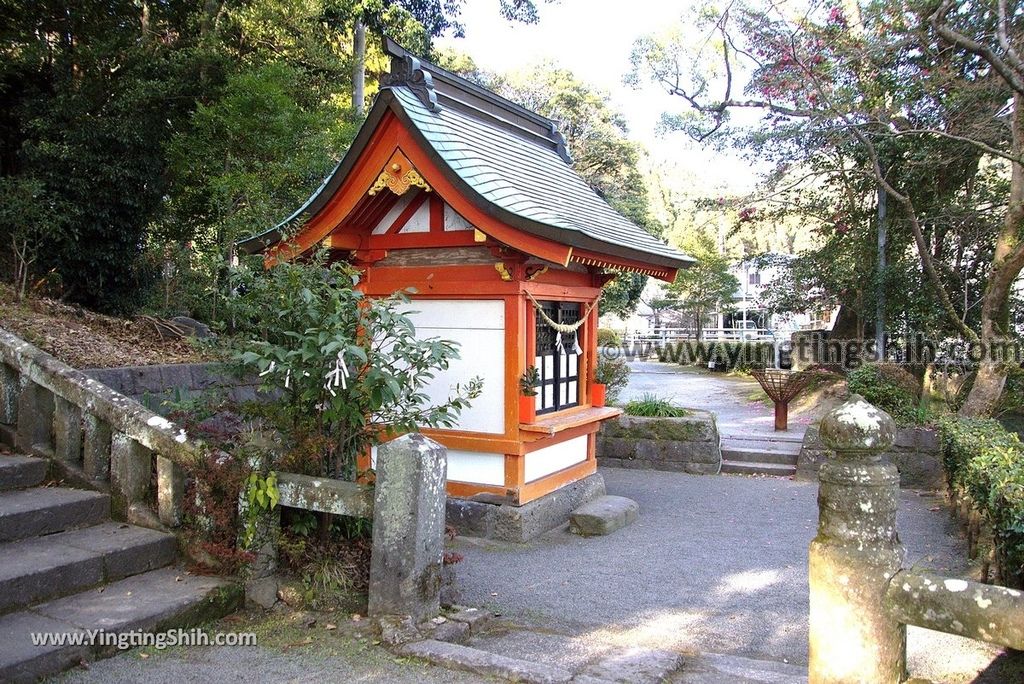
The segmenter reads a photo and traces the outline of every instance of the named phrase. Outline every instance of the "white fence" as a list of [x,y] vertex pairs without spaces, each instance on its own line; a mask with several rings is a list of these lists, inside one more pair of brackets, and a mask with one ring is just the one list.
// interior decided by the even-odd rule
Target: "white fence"
[[777,337],[772,330],[764,328],[741,327],[719,328],[705,328],[701,330],[699,337],[695,328],[689,327],[660,327],[645,331],[634,332],[627,335],[626,341],[630,343],[668,343],[691,340],[710,341],[774,341]]

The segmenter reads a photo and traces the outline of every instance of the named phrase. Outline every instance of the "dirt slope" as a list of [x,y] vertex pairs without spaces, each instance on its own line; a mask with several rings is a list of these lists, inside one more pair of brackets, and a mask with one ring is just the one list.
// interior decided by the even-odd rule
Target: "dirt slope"
[[208,360],[213,356],[188,340],[162,340],[152,325],[143,319],[125,319],[97,314],[77,306],[42,298],[32,298],[19,304],[14,302],[12,291],[7,285],[0,285],[0,327],[39,347],[72,366],[83,369],[90,368],[194,362]]

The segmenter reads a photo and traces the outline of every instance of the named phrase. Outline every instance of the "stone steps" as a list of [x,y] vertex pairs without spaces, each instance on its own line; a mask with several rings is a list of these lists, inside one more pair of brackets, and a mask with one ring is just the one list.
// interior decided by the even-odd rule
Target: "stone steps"
[[36,605],[28,609],[0,617],[0,682],[30,682],[92,659],[117,653],[116,645],[86,642],[37,645],[32,643],[32,634],[69,634],[68,640],[86,640],[90,630],[101,630],[107,635],[117,635],[130,631],[161,632],[175,628],[185,629],[223,615],[238,607],[242,595],[236,586],[218,578],[189,575],[176,568],[162,568],[124,579],[95,589]]
[[59,487],[33,487],[33,488],[0,492],[0,542],[14,541],[98,524],[110,518],[110,497],[97,492]]
[[[127,631],[161,631],[192,626],[223,615],[237,608],[242,598],[241,587],[217,578],[193,576],[172,565],[177,560],[177,541],[173,534],[110,521],[110,496],[89,490],[42,486],[47,466],[45,459],[0,455],[0,682],[30,682],[88,660],[117,653],[116,644],[87,640],[91,629],[105,632],[110,640]],[[33,643],[33,634],[54,634],[60,642]]]
[[174,535],[114,522],[106,522],[92,527],[0,544],[0,614],[25,605],[70,594],[107,582],[115,581],[173,563],[177,553]]
[[722,460],[721,473],[726,474],[757,475],[764,475],[784,477],[789,477],[795,475],[796,471],[796,467],[795,463],[791,465],[787,464],[734,461]]
[[510,681],[543,684],[566,682],[573,684],[610,684],[614,682],[628,682],[632,684],[653,684],[664,682],[679,684],[807,684],[806,666],[722,654],[708,653],[684,655],[676,651],[595,643],[581,635],[560,634],[549,630],[535,630],[500,622],[495,628],[473,633],[463,644],[430,639],[405,644],[397,649],[399,654],[422,659],[442,667],[472,672],[480,676]]
[[526,684],[553,684],[569,682],[573,679],[573,671],[549,665],[505,656],[464,645],[429,639],[407,644],[398,649],[399,654],[424,660],[433,664],[452,669],[467,671],[485,677],[492,677],[514,682],[522,682]]
[[772,432],[770,433],[752,433],[730,434],[722,434],[721,438],[723,442],[734,441],[744,441],[755,442],[759,444],[796,445],[801,445],[804,440],[803,434],[784,432]]
[[723,438],[721,446],[722,456],[722,465],[721,472],[727,474],[763,475],[789,477],[795,475],[802,441],[787,435],[777,437],[771,436],[744,437],[738,436]]
[[675,684],[805,684],[808,682],[807,667],[773,661],[760,660],[731,655],[705,653],[688,660],[686,667],[679,677],[673,680]]
[[37,486],[45,480],[47,462],[43,459],[25,456],[11,455],[0,455],[0,490],[12,490]]
[[722,444],[722,458],[727,461],[753,463],[775,463],[795,466],[799,455],[799,451],[794,452],[770,449],[752,450],[739,448]]

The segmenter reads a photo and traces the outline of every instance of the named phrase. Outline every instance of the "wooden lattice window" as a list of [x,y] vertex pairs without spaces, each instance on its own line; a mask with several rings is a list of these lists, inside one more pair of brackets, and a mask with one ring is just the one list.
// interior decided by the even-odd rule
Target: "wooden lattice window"
[[[562,334],[562,346],[559,351],[556,344],[557,334],[538,313],[536,317],[536,353],[535,364],[541,377],[535,404],[537,414],[548,413],[579,405],[580,392],[579,373],[579,355],[574,350],[573,333]],[[540,301],[542,309],[549,318],[558,323],[573,324],[580,319],[582,306],[578,303],[549,301]],[[577,332],[580,336],[579,343],[583,346],[582,331],[581,327]]]

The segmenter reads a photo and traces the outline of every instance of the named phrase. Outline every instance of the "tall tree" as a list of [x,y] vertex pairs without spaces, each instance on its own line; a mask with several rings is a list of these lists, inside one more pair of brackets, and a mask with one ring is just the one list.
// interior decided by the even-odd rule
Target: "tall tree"
[[47,225],[47,248],[40,252],[35,272],[47,274],[50,286],[70,298],[96,308],[115,311],[129,309],[151,276],[141,259],[148,222],[159,213],[166,186],[160,147],[191,105],[189,69],[176,57],[176,33],[187,13],[186,3],[173,1],[150,6],[128,0],[68,2],[54,0],[37,3],[4,3],[0,34],[0,90],[3,94],[3,153],[0,159],[0,176],[29,179],[38,185],[40,194],[60,210]]
[[[1024,216],[1024,170],[1022,166],[1024,65],[1018,57],[1020,3],[903,2],[812,5],[807,13],[794,18],[772,4],[767,11],[734,3],[702,13],[705,40],[688,45],[679,39],[646,38],[634,47],[636,76],[652,78],[686,103],[690,112],[667,121],[700,140],[711,140],[730,131],[730,117],[741,109],[764,113],[757,134],[789,153],[788,167],[811,167],[825,177],[842,178],[854,206],[880,186],[890,201],[890,229],[895,228],[894,208],[919,262],[920,273],[947,327],[968,341],[984,343],[991,350],[1009,335],[1010,289],[1024,265],[1024,241],[1020,240]],[[942,229],[943,215],[989,166],[1007,167],[1011,183],[1001,197],[1002,224],[990,243],[992,258],[987,264],[977,326],[969,325],[966,309],[956,306],[956,287],[942,267],[942,253],[955,236]],[[988,412],[1001,392],[1006,368],[990,355],[980,365],[978,379],[962,411],[971,415]]]
[[673,299],[678,310],[688,313],[692,319],[697,339],[702,337],[705,318],[708,314],[729,308],[740,287],[740,281],[729,272],[730,261],[721,254],[713,238],[705,232],[700,232],[693,235],[682,247],[689,254],[697,259],[697,263],[689,268],[680,270],[675,281],[666,288],[667,299]]

